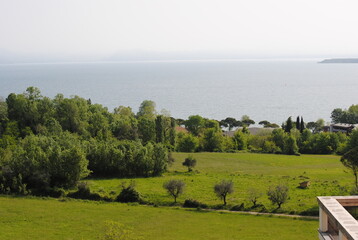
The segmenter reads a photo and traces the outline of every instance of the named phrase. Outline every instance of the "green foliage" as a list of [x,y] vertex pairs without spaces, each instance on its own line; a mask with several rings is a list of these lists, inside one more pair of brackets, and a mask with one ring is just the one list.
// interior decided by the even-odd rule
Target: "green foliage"
[[152,120],[155,120],[156,114],[156,109],[155,111],[156,106],[155,102],[154,102],[150,100],[144,100],[141,104],[138,111],[137,115],[139,118],[142,117],[148,118]]
[[223,151],[224,145],[224,138],[221,132],[222,131],[218,131],[214,128],[209,128],[205,130],[203,137],[203,147],[204,151],[215,152],[219,152]]
[[340,108],[334,109],[331,114],[331,118],[333,123],[347,123],[354,124],[358,123],[358,105],[351,105],[348,110],[343,110]]
[[284,128],[285,132],[289,133],[293,127],[292,119],[291,115],[287,120]]
[[186,129],[188,129],[193,135],[198,136],[201,132],[202,128],[204,127],[205,121],[201,116],[197,115],[191,115],[193,116],[189,116],[188,120],[185,121],[185,125]]
[[341,159],[342,164],[351,171],[355,178],[355,187],[358,188],[358,147],[355,147],[343,155]]
[[351,134],[350,133],[350,137],[347,144],[348,145],[348,149],[352,149],[356,147],[358,147],[358,130],[353,130]]
[[246,150],[247,148],[248,139],[248,135],[244,133],[242,133],[244,132],[239,130],[237,131],[236,131],[233,137],[234,145],[235,149],[240,150]]
[[180,133],[179,135],[178,133],[177,146],[177,150],[181,152],[195,152],[197,149],[199,145],[199,141],[196,137],[189,133],[190,134],[186,134]]
[[220,126],[225,127],[227,127],[230,132],[233,128],[238,127],[242,125],[242,122],[239,121],[234,118],[230,117],[225,118],[227,119],[222,120],[219,122]]
[[89,175],[89,171],[87,167],[88,162],[82,149],[77,144],[75,138],[71,138],[69,134],[62,134],[56,138],[43,136],[29,136],[19,141],[18,145],[11,150],[11,157],[1,162],[2,170],[7,169],[9,174],[5,180],[21,175],[23,184],[26,184],[29,189],[35,189],[38,191],[50,187],[60,187],[69,188],[75,186],[78,180]]
[[284,153],[285,153],[289,155],[297,155],[298,153],[298,147],[296,142],[296,138],[295,140],[294,136],[290,135],[286,140],[284,146],[284,151],[283,149]]
[[144,116],[141,116],[138,120],[138,130],[139,136],[145,144],[149,142],[155,142],[156,138],[156,129],[155,120]]
[[285,185],[279,184],[281,185],[273,186],[270,187],[267,193],[269,199],[272,203],[277,205],[278,207],[278,209],[282,207],[280,206],[285,203],[288,199],[289,195],[288,196],[289,188]]
[[228,194],[230,194],[234,192],[234,183],[230,180],[222,180],[222,181],[214,185],[214,191],[217,196],[221,199],[223,200],[225,206],[227,204],[226,199]]
[[255,120],[254,122],[252,119],[251,120],[249,116],[245,115],[243,115],[241,119],[241,122],[243,126],[247,126],[248,127],[253,124],[255,124]]

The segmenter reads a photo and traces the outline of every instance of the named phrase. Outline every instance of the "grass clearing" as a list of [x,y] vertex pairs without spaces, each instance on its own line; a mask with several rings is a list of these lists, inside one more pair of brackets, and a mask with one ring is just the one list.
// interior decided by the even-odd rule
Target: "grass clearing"
[[[166,193],[162,186],[165,181],[175,178],[184,180],[186,184],[186,191],[177,201],[182,202],[186,199],[192,198],[211,206],[219,205],[223,202],[213,193],[213,185],[223,179],[230,179],[234,181],[235,187],[235,192],[228,196],[228,204],[232,206],[244,203],[246,208],[251,206],[247,199],[247,190],[252,187],[257,188],[265,194],[257,201],[265,206],[270,212],[277,208],[271,204],[267,198],[266,193],[269,186],[281,183],[288,185],[290,198],[287,203],[282,206],[282,211],[288,213],[317,212],[317,205],[316,196],[331,195],[348,195],[350,190],[353,186],[353,177],[339,161],[340,157],[332,155],[308,155],[294,156],[267,154],[239,153],[196,153],[192,154],[197,160],[196,172],[188,173],[186,167],[181,164],[188,155],[187,153],[174,153],[175,163],[169,168],[169,172],[160,177],[150,178],[120,179],[90,179],[91,189],[99,191],[119,193],[121,182],[135,180],[137,189],[147,201],[161,205],[169,205],[174,201]],[[308,180],[312,183],[308,189],[302,189],[298,188],[300,182]]]
[[230,213],[207,212],[177,208],[142,206],[133,206],[125,204],[75,200],[62,201],[57,199],[26,198],[18,197],[0,196],[0,204],[1,224],[0,239],[67,239],[101,239],[105,230],[105,222],[109,220],[121,223],[133,229],[134,234],[147,240],[176,239],[180,240],[193,239],[221,239],[225,240],[240,239],[263,239],[268,240],[287,239],[296,240],[313,239],[317,237],[318,221],[314,220],[295,219],[279,217],[259,216]]

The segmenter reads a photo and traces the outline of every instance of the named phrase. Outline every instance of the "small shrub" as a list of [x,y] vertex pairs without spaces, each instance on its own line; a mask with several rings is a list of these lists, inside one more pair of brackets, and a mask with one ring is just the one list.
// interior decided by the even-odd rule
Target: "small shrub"
[[207,208],[207,205],[199,202],[199,201],[191,199],[187,199],[187,201],[186,199],[183,205],[183,207],[190,208]]
[[184,166],[188,167],[188,172],[191,172],[196,165],[197,162],[196,159],[194,159],[191,155],[189,156],[188,156],[182,164]]
[[135,184],[133,181],[127,186],[125,186],[124,182],[122,185],[122,190],[118,196],[117,195],[116,201],[124,203],[133,202],[140,202],[141,200],[141,198],[139,192],[135,190]]

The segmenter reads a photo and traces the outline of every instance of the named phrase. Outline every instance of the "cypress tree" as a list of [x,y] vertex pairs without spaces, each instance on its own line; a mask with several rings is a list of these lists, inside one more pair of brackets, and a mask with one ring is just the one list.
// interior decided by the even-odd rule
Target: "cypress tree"
[[300,120],[299,116],[297,116],[296,121],[296,129],[300,130]]
[[156,132],[156,142],[159,143],[163,143],[165,138],[164,130],[165,132],[164,125],[164,120],[162,115],[158,115],[156,118],[155,122]]
[[305,128],[303,118],[301,115],[300,131],[302,133],[303,132]]
[[288,132],[289,133],[293,127],[292,118],[291,116],[287,119],[285,127],[285,132]]

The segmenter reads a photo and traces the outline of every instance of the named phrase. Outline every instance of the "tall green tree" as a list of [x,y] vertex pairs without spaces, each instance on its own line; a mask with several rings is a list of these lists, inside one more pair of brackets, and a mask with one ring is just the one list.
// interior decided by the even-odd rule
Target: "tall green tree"
[[203,129],[205,122],[205,121],[201,116],[197,115],[191,115],[193,116],[189,116],[188,120],[185,121],[185,125],[186,129],[188,129],[193,135],[198,136],[202,129]]
[[284,128],[285,130],[285,132],[289,133],[293,127],[292,119],[291,115],[287,120]]
[[148,100],[144,100],[141,104],[139,108],[139,110],[137,114],[138,118],[143,117],[150,118],[148,119],[155,120],[156,114],[156,105],[154,101]]

